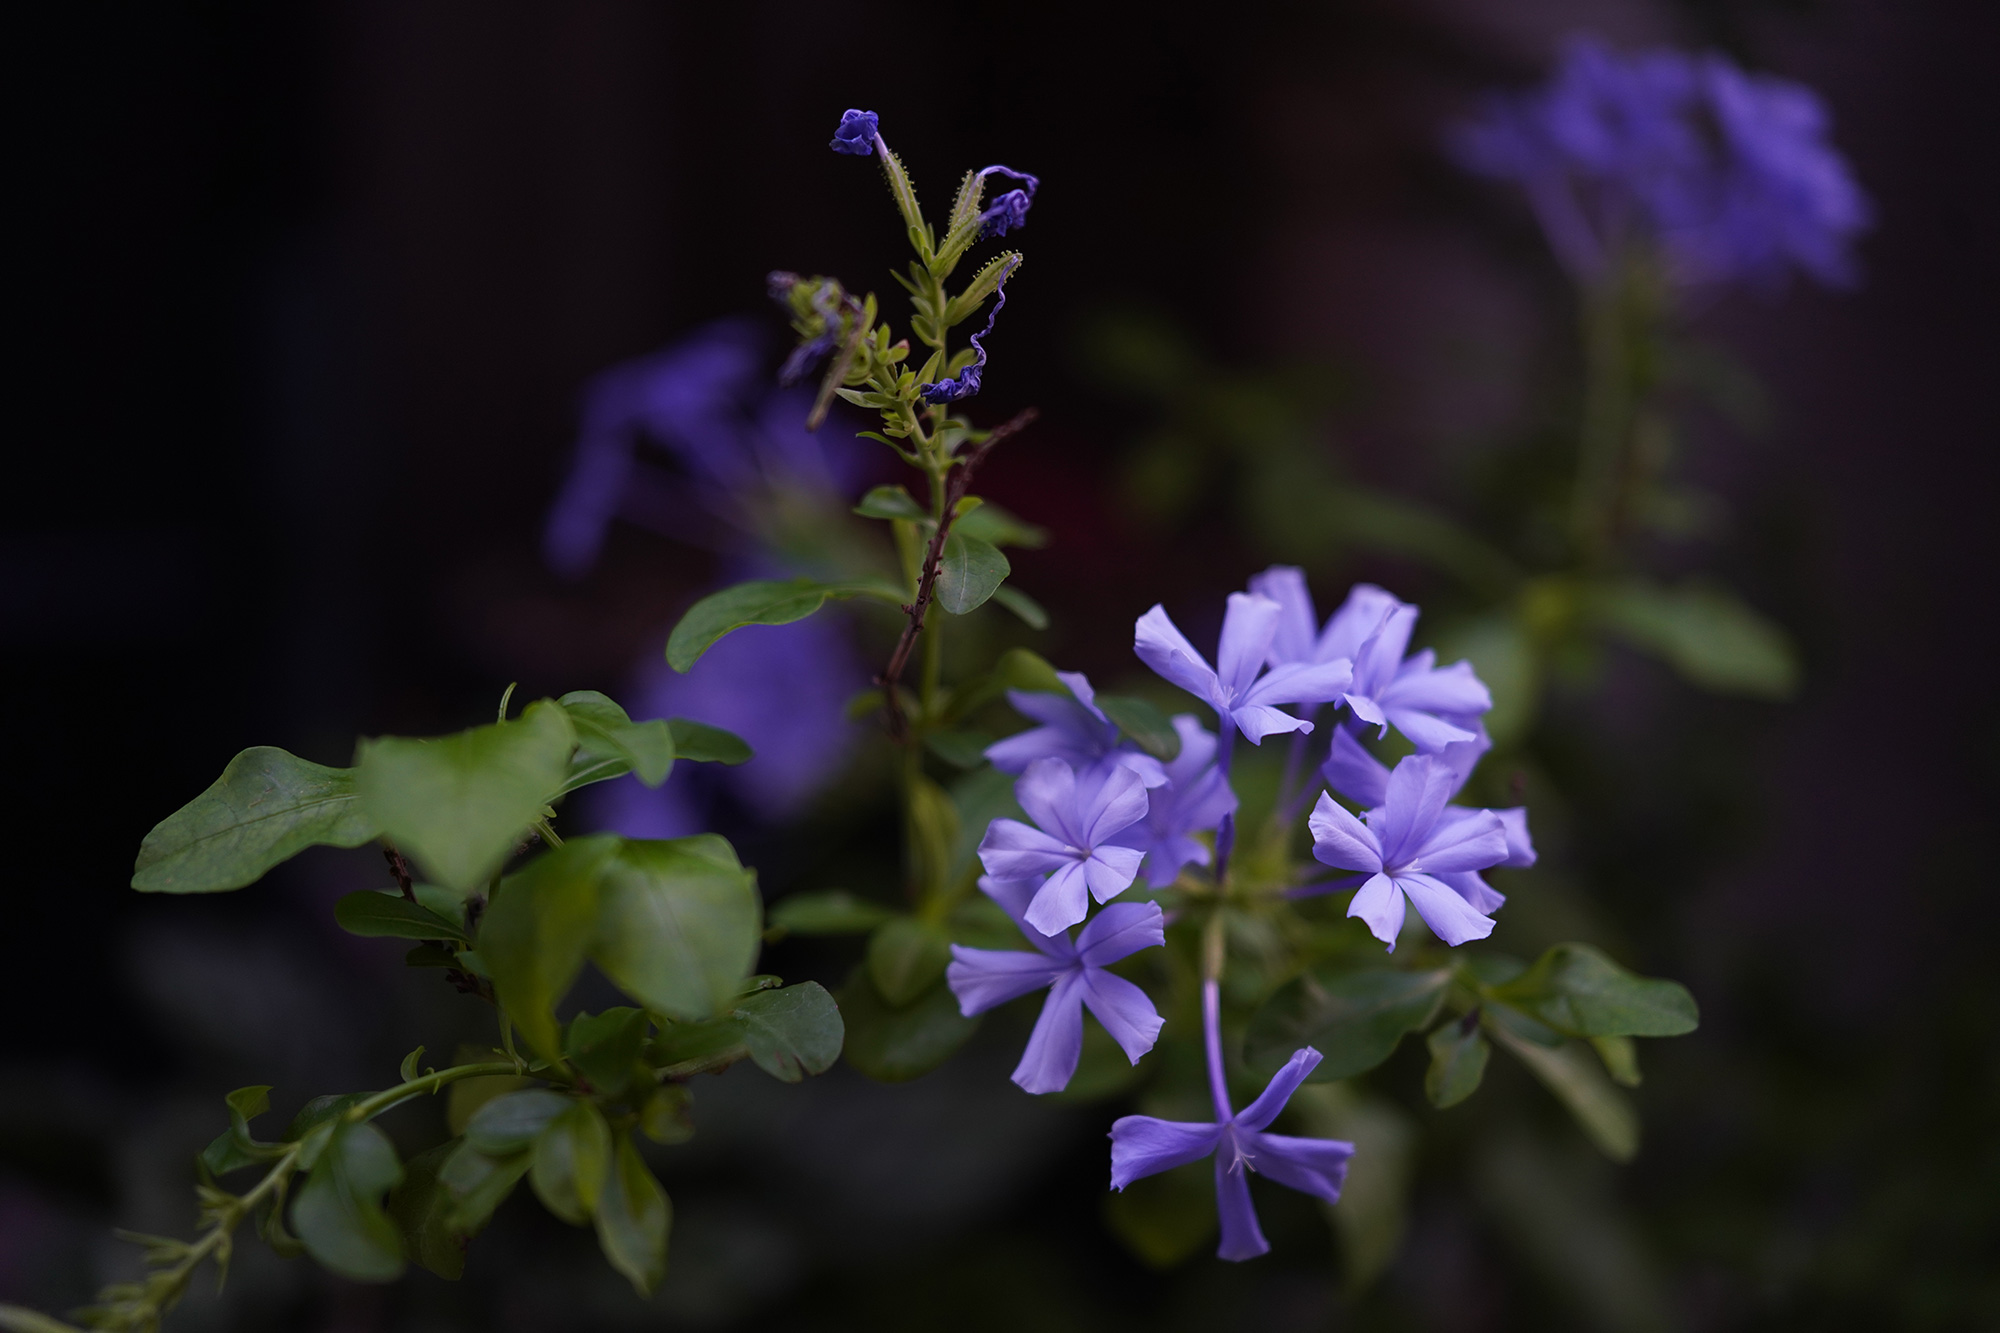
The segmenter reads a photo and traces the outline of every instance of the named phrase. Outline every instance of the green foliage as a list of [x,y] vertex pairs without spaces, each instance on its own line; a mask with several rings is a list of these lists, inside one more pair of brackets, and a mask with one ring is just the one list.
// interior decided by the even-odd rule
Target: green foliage
[[623,841],[600,867],[601,884],[591,956],[608,977],[649,1009],[682,1021],[708,1018],[725,1010],[754,963],[761,943],[761,911],[753,873],[743,868],[725,839],[710,834],[665,841]]
[[644,785],[657,788],[668,776],[676,756],[676,738],[665,721],[633,722],[622,707],[598,691],[576,691],[563,695],[559,701],[575,729],[577,751],[561,791],[627,772],[635,773]]
[[526,1148],[498,1157],[484,1153],[468,1141],[458,1147],[439,1170],[439,1179],[450,1195],[450,1206],[447,1211],[447,1227],[470,1238],[483,1230],[497,1208],[512,1193],[531,1167],[531,1152]]
[[231,890],[251,884],[275,866],[313,845],[356,847],[375,838],[381,824],[361,806],[352,770],[329,768],[302,760],[277,747],[261,746],[241,751],[207,790],[158,825],[143,839],[131,887],[143,892],[202,893]]
[[399,1229],[383,1209],[383,1197],[403,1179],[403,1168],[388,1138],[371,1125],[343,1122],[333,1127],[306,1183],[292,1205],[292,1229],[316,1261],[337,1274],[362,1283],[392,1281],[404,1271],[404,1256]]
[[1213,1165],[1205,1159],[1134,1181],[1123,1190],[1105,1196],[1103,1215],[1111,1231],[1138,1259],[1155,1269],[1167,1269],[1185,1261],[1211,1241],[1217,1230]]
[[695,762],[712,762],[730,766],[742,765],[754,756],[751,747],[735,734],[723,729],[682,718],[671,718],[668,722],[678,757]]
[[359,936],[470,942],[462,925],[392,891],[363,890],[346,895],[335,904],[335,919],[342,929]]
[[789,580],[744,582],[703,598],[686,612],[670,634],[665,654],[674,670],[686,673],[716,641],[735,629],[751,625],[781,625],[800,620],[816,612],[828,600],[865,596],[898,604],[906,598],[904,592],[880,581],[824,583],[805,578]]
[[1786,635],[1728,590],[1697,582],[1670,589],[1635,579],[1601,588],[1594,607],[1605,626],[1637,648],[1661,658],[1693,684],[1719,692],[1778,699],[1788,697],[1796,688],[1798,668]]
[[851,512],[864,517],[886,520],[901,520],[921,523],[929,520],[930,513],[910,495],[906,488],[900,485],[878,485],[870,490]]
[[1181,740],[1170,719],[1151,703],[1141,698],[1115,695],[1098,695],[1095,699],[1096,706],[1131,740],[1147,753],[1163,761],[1171,761],[1179,756]]
[[967,534],[957,525],[947,535],[936,583],[936,599],[945,610],[958,615],[968,614],[991,598],[1010,572],[1011,567],[1005,555],[989,542]]
[[831,936],[869,933],[895,915],[889,909],[860,899],[843,890],[828,890],[790,895],[769,909],[767,935],[776,933],[806,936]]
[[480,930],[480,954],[505,1009],[533,1047],[552,1059],[560,1056],[560,1036],[552,1009],[577,976],[598,929],[599,886],[603,867],[619,849],[619,840],[607,834],[573,841],[528,863],[521,871],[502,882],[487,911]]
[[1562,1102],[1597,1148],[1615,1162],[1629,1161],[1638,1151],[1640,1132],[1638,1117],[1630,1102],[1614,1087],[1601,1066],[1582,1043],[1571,1043],[1553,1048],[1526,1040],[1504,1026],[1489,1025],[1487,1031],[1516,1057]]
[[451,1191],[439,1178],[439,1173],[460,1146],[456,1140],[451,1140],[420,1153],[404,1164],[404,1176],[389,1195],[388,1212],[400,1235],[404,1253],[418,1265],[446,1280],[457,1280],[463,1272],[468,1234],[455,1224],[456,1203]]
[[1325,1082],[1353,1076],[1386,1061],[1404,1034],[1427,1026],[1439,1008],[1452,975],[1448,970],[1413,972],[1384,968],[1354,969],[1325,964],[1280,987],[1253,1017],[1246,1037],[1245,1058],[1252,1068],[1271,1073],[1301,1046],[1312,1045],[1325,1057],[1308,1081]]
[[846,1058],[865,1075],[883,1082],[903,1082],[935,1069],[958,1050],[976,1029],[979,1020],[961,1015],[958,1002],[942,980],[905,1006],[893,1006],[879,994],[864,968],[852,977],[836,998],[846,1027]]
[[601,1250],[614,1268],[629,1279],[640,1296],[649,1296],[664,1276],[671,1209],[669,1198],[627,1137],[618,1138],[594,1215]]
[[1551,947],[1526,973],[1489,991],[1490,996],[1567,1035],[1586,1037],[1676,1036],[1693,1031],[1699,1022],[1694,998],[1677,982],[1636,977],[1587,944],[1567,943]]
[[464,893],[480,886],[498,870],[565,781],[577,736],[566,709],[545,700],[530,706],[521,717],[430,740],[387,737],[361,743],[354,782],[367,818],[405,852],[422,864],[435,882]]
[[1424,1081],[1426,1097],[1440,1109],[1455,1105],[1472,1095],[1481,1082],[1490,1053],[1490,1045],[1480,1031],[1477,1011],[1472,1011],[1463,1020],[1445,1023],[1434,1030],[1426,1041],[1432,1059]]
[[598,1091],[611,1096],[621,1095],[645,1071],[639,1060],[649,1027],[643,1010],[629,1007],[615,1007],[598,1014],[580,1014],[568,1025],[563,1047],[569,1063]]
[[574,1101],[549,1120],[532,1144],[529,1180],[536,1195],[550,1212],[567,1222],[580,1226],[588,1221],[601,1199],[611,1157],[611,1132],[601,1112],[588,1101]]
[[883,924],[870,939],[867,955],[867,970],[878,994],[894,1008],[907,1005],[941,979],[950,960],[950,940],[938,926],[910,916],[895,916]]

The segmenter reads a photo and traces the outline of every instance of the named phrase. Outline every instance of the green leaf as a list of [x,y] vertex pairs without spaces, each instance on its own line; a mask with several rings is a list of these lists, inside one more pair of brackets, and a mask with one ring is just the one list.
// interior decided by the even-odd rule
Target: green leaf
[[420,1266],[447,1280],[457,1280],[463,1273],[468,1235],[454,1224],[457,1204],[453,1194],[439,1179],[439,1172],[461,1145],[450,1140],[413,1157],[405,1166],[404,1178],[389,1195],[388,1212],[401,1235],[404,1251]]
[[1203,1247],[1217,1231],[1213,1165],[1205,1159],[1133,1181],[1124,1190],[1108,1194],[1103,1203],[1104,1218],[1111,1231],[1139,1259],[1152,1268],[1163,1270],[1181,1263]]
[[1178,757],[1182,740],[1169,718],[1150,702],[1136,697],[1100,694],[1095,697],[1096,706],[1130,739],[1147,753],[1163,761],[1171,761]]
[[1011,567],[1005,555],[988,542],[962,533],[955,528],[947,536],[936,582],[936,599],[946,611],[960,615],[968,614],[989,599],[1010,573]]
[[377,837],[381,827],[363,811],[357,798],[353,770],[324,767],[296,757],[279,748],[265,746],[241,751],[206,791],[153,828],[141,844],[131,885],[142,892],[201,893],[231,890],[251,884],[275,866],[313,845],[356,847]]
[[[300,1142],[320,1126],[329,1124],[345,1113],[347,1109],[367,1098],[365,1093],[324,1094],[309,1100],[296,1114],[282,1137],[287,1142]],[[310,1168],[312,1162],[301,1162],[302,1166]]]
[[854,508],[852,512],[863,517],[886,520],[900,519],[917,522],[927,521],[931,516],[901,485],[878,485],[870,490]]
[[753,1061],[770,1076],[789,1083],[827,1071],[840,1055],[844,1036],[842,1017],[831,995],[816,983],[808,982],[776,990],[764,990],[747,997],[730,1015],[743,1032],[743,1039]]
[[905,1008],[892,1007],[877,993],[864,968],[857,971],[837,997],[846,1032],[844,1053],[849,1063],[869,1077],[886,1083],[914,1079],[943,1063],[967,1040],[978,1025],[978,1019],[964,1017],[949,987],[940,982]]
[[715,834],[660,841],[624,840],[603,866],[592,957],[612,981],[648,1008],[678,1020],[698,1020],[726,1012],[756,960],[761,941],[761,910],[753,873],[742,867],[729,843]]
[[724,729],[682,718],[668,719],[678,754],[683,759],[695,762],[715,762],[730,766],[740,765],[753,757],[752,748],[738,736]]
[[86,1333],[83,1330],[30,1309],[11,1305],[0,1304],[0,1330],[5,1330],[9,1333]]
[[591,1102],[574,1101],[546,1126],[533,1145],[529,1178],[536,1195],[550,1211],[563,1220],[579,1226],[588,1220],[602,1197],[612,1147],[610,1130],[601,1114]]
[[717,640],[732,631],[750,625],[781,625],[799,620],[816,612],[827,599],[864,596],[897,604],[907,600],[907,593],[881,580],[868,580],[831,584],[803,578],[783,581],[754,581],[736,585],[699,600],[679,621],[670,635],[666,651],[668,663],[677,671],[686,673]]
[[1428,1036],[1427,1043],[1432,1059],[1425,1077],[1425,1092],[1433,1104],[1441,1109],[1455,1105],[1470,1096],[1480,1084],[1490,1053],[1490,1047],[1480,1031],[1477,1010],[1466,1015],[1467,1021],[1453,1021],[1441,1025]]
[[1615,1162],[1631,1161],[1639,1146],[1640,1124],[1631,1102],[1614,1087],[1599,1064],[1582,1043],[1572,1043],[1553,1049],[1522,1039],[1505,1028],[1488,1023],[1487,1030],[1493,1038],[1528,1066],[1531,1072],[1562,1102],[1597,1148]]
[[387,937],[420,940],[444,940],[469,941],[463,927],[394,891],[361,890],[344,896],[335,904],[334,913],[337,924],[349,933],[365,937]]
[[1047,530],[1025,522],[998,505],[986,501],[954,518],[953,530],[995,546],[1014,546],[1029,549],[1038,549],[1047,545],[1049,538]]
[[994,591],[993,600],[1014,614],[1032,629],[1039,631],[1047,629],[1050,623],[1048,613],[1038,602],[1012,585],[1003,585]]
[[601,1250],[614,1269],[628,1277],[641,1297],[650,1296],[664,1275],[669,1228],[671,1224],[671,1204],[665,1192],[627,1137],[619,1139],[604,1185],[603,1194],[594,1214]]
[[1599,589],[1593,604],[1603,624],[1638,648],[1662,659],[1692,683],[1714,691],[1781,699],[1794,692],[1799,671],[1786,634],[1727,590],[1694,582],[1671,589],[1634,580]]
[[659,1086],[650,1094],[641,1110],[639,1125],[642,1132],[652,1141],[665,1145],[684,1143],[693,1137],[695,1130],[692,1093],[684,1084],[668,1082]]
[[1518,1009],[1567,1035],[1591,1037],[1636,1036],[1658,1037],[1682,1035],[1698,1027],[1698,1009],[1692,996],[1681,984],[1667,980],[1643,978],[1624,970],[1594,947],[1579,943],[1552,946],[1529,970],[1513,980],[1489,991],[1493,998]]
[[806,936],[824,936],[868,933],[895,915],[890,909],[860,899],[841,889],[790,895],[769,909],[767,919],[771,928],[788,934]]
[[201,1165],[215,1178],[257,1164],[266,1158],[246,1152],[237,1141],[233,1131],[225,1130],[209,1143],[199,1157]]
[[659,787],[671,770],[676,754],[675,739],[664,721],[633,722],[622,707],[598,691],[574,691],[557,700],[575,727],[579,751],[571,766],[570,781],[575,779],[577,767],[586,757],[618,759],[648,787]]
[[447,1224],[465,1236],[476,1235],[487,1223],[496,1209],[510,1194],[530,1169],[531,1155],[527,1149],[499,1158],[486,1155],[468,1143],[460,1145],[439,1171],[439,1179],[453,1198]]
[[473,890],[498,870],[565,779],[576,737],[567,712],[549,701],[538,701],[519,718],[429,740],[388,737],[362,742],[354,780],[365,812],[396,845],[423,864],[435,882],[461,892]]
[[984,751],[992,742],[993,738],[982,733],[958,731],[936,731],[925,736],[926,748],[949,764],[961,769],[974,769],[986,763]]
[[527,1150],[553,1120],[573,1104],[574,1099],[551,1090],[538,1088],[509,1093],[486,1102],[470,1118],[464,1132],[465,1142],[476,1151],[491,1157],[503,1157]]
[[1280,987],[1253,1016],[1246,1037],[1245,1060],[1254,1070],[1274,1071],[1299,1048],[1310,1044],[1325,1056],[1308,1081],[1327,1082],[1359,1074],[1387,1060],[1404,1034],[1425,1026],[1438,1009],[1451,976],[1448,970],[1413,972],[1379,968],[1347,969],[1324,965]]
[[960,837],[962,826],[956,803],[941,787],[927,779],[919,777],[910,784],[907,792],[909,823],[909,851],[919,885],[932,895],[944,893],[950,883],[954,848]]
[[633,1080],[647,1031],[647,1021],[643,1010],[627,1007],[615,1007],[598,1014],[579,1014],[570,1024],[565,1039],[565,1054],[596,1090],[611,1096],[623,1094]]
[[500,885],[480,925],[480,952],[506,1013],[538,1052],[552,1060],[560,1056],[560,1033],[552,1011],[578,975],[598,924],[600,881],[606,865],[619,848],[620,840],[608,834],[573,840],[531,862]]
[[404,1171],[388,1138],[371,1124],[342,1122],[335,1125],[325,1147],[292,1207],[292,1229],[314,1259],[328,1270],[357,1282],[388,1282],[401,1275],[405,1258],[398,1229],[382,1208],[382,1197],[403,1178]]
[[681,1077],[704,1070],[724,1067],[748,1055],[741,1027],[727,1018],[669,1025],[645,1048],[645,1057],[650,1064],[674,1077]]
[[1613,1081],[1624,1087],[1638,1087],[1642,1081],[1637,1061],[1635,1044],[1630,1037],[1592,1037],[1587,1040],[1596,1051]]
[[949,939],[937,926],[910,916],[897,916],[882,925],[870,939],[866,964],[877,991],[892,1007],[901,1007],[911,1002],[942,978],[951,959]]

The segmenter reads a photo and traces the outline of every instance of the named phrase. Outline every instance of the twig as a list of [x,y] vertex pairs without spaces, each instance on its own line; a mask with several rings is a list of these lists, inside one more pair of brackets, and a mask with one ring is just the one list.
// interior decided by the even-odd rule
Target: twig
[[383,851],[392,873],[404,898],[413,903],[417,901],[413,891],[413,878],[409,864],[399,851],[393,847],[385,846]]

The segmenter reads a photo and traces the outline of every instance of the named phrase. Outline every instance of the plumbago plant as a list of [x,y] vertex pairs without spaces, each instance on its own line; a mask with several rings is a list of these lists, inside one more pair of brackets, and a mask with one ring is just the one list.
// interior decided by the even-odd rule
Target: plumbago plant
[[[335,920],[350,933],[409,942],[408,959],[495,1012],[495,1045],[440,1068],[411,1052],[392,1087],[313,1098],[274,1136],[252,1126],[271,1106],[269,1086],[228,1094],[228,1124],[197,1160],[201,1235],[191,1241],[137,1235],[152,1271],[75,1316],[92,1329],[154,1330],[205,1261],[225,1270],[240,1226],[355,1281],[390,1281],[410,1262],[456,1278],[468,1244],[521,1181],[558,1218],[595,1228],[608,1261],[646,1293],[663,1275],[671,1206],[634,1137],[674,1144],[695,1132],[689,1079],[747,1060],[784,1082],[824,1071],[841,1055],[873,1078],[907,1080],[948,1060],[991,1009],[1046,991],[1013,1080],[1026,1093],[1088,1099],[1139,1094],[1142,1109],[1109,1125],[1113,1223],[1145,1255],[1172,1258],[1220,1227],[1219,1256],[1240,1261],[1267,1251],[1249,1188],[1252,1173],[1335,1205],[1355,1147],[1318,1129],[1312,1088],[1375,1068],[1413,1033],[1429,1048],[1428,1097],[1445,1108],[1472,1095],[1497,1044],[1547,1085],[1612,1157],[1636,1150],[1637,1120],[1613,1085],[1639,1079],[1633,1039],[1692,1031],[1696,1006],[1680,985],[1634,976],[1585,943],[1558,945],[1533,962],[1460,948],[1489,936],[1505,897],[1484,876],[1535,860],[1525,811],[1454,804],[1485,749],[1490,694],[1468,666],[1409,651],[1418,610],[1375,586],[1357,586],[1322,625],[1300,570],[1273,566],[1230,597],[1212,661],[1155,605],[1134,626],[1137,658],[1206,711],[1171,714],[1013,648],[981,672],[945,679],[945,621],[997,602],[1038,628],[1042,609],[1009,587],[1004,546],[1034,532],[970,491],[977,469],[1032,413],[983,429],[957,412],[980,389],[990,335],[1022,256],[1003,251],[954,294],[946,285],[976,243],[1023,227],[1039,181],[1002,165],[966,173],[940,237],[871,112],[848,111],[831,147],[879,159],[916,256],[903,283],[925,360],[834,278],[771,275],[801,341],[782,372],[794,380],[826,361],[812,423],[838,398],[880,414],[879,441],[922,476],[922,493],[878,485],[854,509],[886,525],[900,573],[744,582],[698,601],[669,636],[668,663],[684,672],[736,628],[793,623],[845,598],[893,606],[901,624],[874,689],[853,702],[898,754],[907,891],[899,907],[829,889],[790,896],[765,915],[753,873],[716,834],[661,840],[556,833],[565,797],[626,773],[657,787],[677,761],[743,763],[750,750],[733,734],[686,719],[636,721],[602,693],[574,692],[449,737],[364,739],[350,769],[325,768],[269,746],[250,749],[143,842],[132,885],[145,893],[238,890],[308,847],[381,844],[390,885],[340,899]],[[838,994],[755,972],[761,941],[786,935],[867,935],[865,958]],[[452,1138],[404,1161],[374,1121],[407,1101],[447,1093]],[[1269,741],[1285,751],[1279,791],[1239,793],[1233,757]],[[557,1017],[587,960],[634,1003]],[[0,1328],[71,1328],[26,1310],[0,1308]],[[1214,1181],[1190,1232],[1180,1200],[1202,1173]],[[985,307],[983,330],[954,352],[949,335]],[[994,741],[1008,708],[1034,725]]]

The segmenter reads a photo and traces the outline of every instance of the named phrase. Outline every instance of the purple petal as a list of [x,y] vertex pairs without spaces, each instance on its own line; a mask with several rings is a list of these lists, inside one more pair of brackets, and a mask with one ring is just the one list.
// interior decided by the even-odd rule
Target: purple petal
[[1329,785],[1336,791],[1366,808],[1381,806],[1386,799],[1390,770],[1365,749],[1345,728],[1336,730],[1331,743],[1331,753],[1321,771]]
[[1271,1247],[1261,1232],[1248,1189],[1248,1172],[1243,1162],[1232,1154],[1218,1154],[1215,1167],[1218,1212],[1221,1226],[1221,1241],[1216,1254],[1225,1261],[1240,1262],[1267,1253]]
[[1176,784],[1184,784],[1197,776],[1214,760],[1217,747],[1217,737],[1201,725],[1194,715],[1182,713],[1173,716],[1172,722],[1181,740],[1181,753],[1164,769],[1170,781]]
[[1456,946],[1472,940],[1487,938],[1496,924],[1488,917],[1483,915],[1449,886],[1426,874],[1402,874],[1395,877],[1396,884],[1407,896],[1427,925],[1447,945]]
[[978,888],[999,905],[1022,931],[1025,938],[1041,952],[1066,964],[1075,958],[1075,948],[1065,934],[1046,935],[1026,924],[1026,912],[1042,882],[1041,878],[1001,879],[986,874],[977,880]]
[[1112,752],[1103,758],[1100,763],[1124,768],[1138,775],[1143,786],[1150,791],[1168,785],[1171,779],[1165,767],[1153,756],[1132,750],[1119,749]]
[[1076,969],[1038,952],[975,949],[954,944],[950,947],[954,959],[945,972],[948,984],[960,1003],[961,1013],[969,1018],[1018,997],[1047,986]]
[[1024,1091],[1037,1095],[1063,1090],[1074,1074],[1080,1056],[1082,1040],[1082,972],[1076,971],[1064,974],[1051,989],[1012,1079]]
[[1118,1044],[1134,1066],[1154,1045],[1164,1023],[1150,997],[1136,984],[1104,970],[1093,968],[1082,973],[1079,989],[1083,1002]]
[[1249,1159],[1252,1169],[1274,1181],[1332,1204],[1337,1203],[1355,1145],[1342,1141],[1255,1133],[1250,1144],[1254,1155]]
[[1095,705],[1093,689],[1084,674],[1075,672],[1055,672],[1056,676],[1073,694],[1077,703],[1099,722],[1107,726],[1111,725],[1105,714]]
[[1241,700],[1244,704],[1323,703],[1339,700],[1352,684],[1352,664],[1345,658],[1323,663],[1294,663],[1275,668],[1254,684]]
[[1029,764],[1042,759],[1053,759],[1073,763],[1082,758],[1075,733],[1057,726],[1043,726],[1030,729],[996,742],[984,751],[985,757],[1001,772],[1021,774]]
[[1131,887],[1145,854],[1138,849],[1107,844],[1094,849],[1091,856],[1081,863],[1083,873],[1092,895],[1101,903],[1107,902]]
[[[1404,865],[1429,837],[1452,793],[1453,775],[1447,766],[1427,755],[1411,755],[1401,760],[1391,772],[1387,797],[1381,810],[1371,814],[1370,825],[1380,838],[1385,865]],[[1478,868],[1453,865],[1449,869]]]
[[1354,586],[1341,606],[1328,621],[1315,647],[1314,659],[1325,661],[1343,657],[1358,664],[1362,646],[1379,628],[1388,614],[1403,603],[1376,585],[1359,584]]
[[1218,704],[1219,682],[1214,671],[1176,627],[1160,605],[1156,605],[1138,619],[1135,625],[1135,653],[1153,670],[1167,680],[1212,705]]
[[[1491,750],[1493,743],[1482,724],[1473,721],[1471,725],[1472,739],[1450,743],[1437,752],[1438,756],[1454,773],[1453,795],[1463,788],[1480,759]],[[1455,723],[1463,719],[1447,719]]]
[[1067,845],[1077,847],[1088,846],[1076,826],[1077,793],[1075,771],[1062,760],[1045,758],[1032,762],[1015,785],[1016,797],[1022,808],[1038,826]]
[[1441,715],[1478,715],[1489,711],[1493,705],[1489,690],[1478,678],[1470,662],[1463,660],[1441,669],[1431,667],[1433,654],[1427,649],[1403,664],[1395,679],[1379,693],[1385,707],[1400,707]]
[[1462,810],[1449,819],[1440,818],[1420,847],[1407,857],[1404,863],[1410,870],[1423,873],[1443,873],[1482,870],[1501,863],[1506,857],[1508,849],[1503,825],[1498,815],[1489,810]]
[[1311,732],[1314,728],[1311,722],[1296,718],[1274,707],[1263,705],[1250,705],[1231,709],[1230,719],[1241,733],[1253,744],[1261,744],[1261,740],[1269,735],[1296,732]]
[[1537,856],[1527,825],[1527,812],[1524,806],[1494,810],[1501,821],[1507,842],[1507,858],[1498,864],[1509,867],[1524,868],[1535,864]]
[[1448,886],[1477,911],[1489,916],[1506,902],[1505,896],[1492,889],[1477,872],[1457,872],[1433,876]]
[[1377,833],[1323,792],[1309,820],[1309,828],[1314,838],[1314,857],[1335,868],[1379,873],[1382,868],[1381,844]]
[[1287,663],[1313,661],[1317,626],[1316,615],[1303,571],[1297,567],[1273,566],[1250,579],[1250,591],[1279,603],[1281,611],[1268,656],[1269,664],[1275,667]]
[[1114,904],[1103,909],[1079,934],[1075,943],[1078,958],[1086,967],[1103,968],[1144,948],[1164,945],[1164,914],[1157,902]]
[[1269,1125],[1284,1108],[1289,1100],[1323,1058],[1315,1048],[1308,1046],[1298,1050],[1272,1078],[1263,1092],[1251,1103],[1234,1116],[1233,1124],[1259,1132]]
[[1101,775],[1092,774],[1094,788],[1079,803],[1076,822],[1081,836],[1080,847],[1095,847],[1113,834],[1145,818],[1149,803],[1146,785],[1138,772],[1127,766],[1113,764]]
[[1380,734],[1385,735],[1388,723],[1386,717],[1373,699],[1365,695],[1351,692],[1344,695],[1342,700],[1359,720],[1380,728]]
[[1006,692],[1010,704],[1017,712],[1038,722],[1080,734],[1099,733],[1110,725],[1093,709],[1087,710],[1078,700],[1050,691],[1010,690]]
[[1375,938],[1387,945],[1392,953],[1405,918],[1405,898],[1390,876],[1378,873],[1371,877],[1353,896],[1346,916],[1363,920]]
[[1398,601],[1383,618],[1379,626],[1359,648],[1353,657],[1357,688],[1380,700],[1380,693],[1393,682],[1401,665],[1418,616],[1418,608]]
[[1149,1116],[1135,1115],[1120,1118],[1111,1126],[1111,1188],[1122,1190],[1133,1181],[1192,1162],[1213,1153],[1221,1137],[1221,1127],[1213,1123],[1168,1121]]
[[1079,861],[1071,860],[1051,875],[1034,897],[1026,914],[1027,923],[1042,934],[1053,936],[1084,919],[1088,912],[1089,890],[1083,866]]
[[1416,745],[1421,752],[1434,753],[1454,744],[1474,740],[1477,734],[1470,729],[1457,726],[1429,713],[1404,707],[1385,704],[1382,711],[1388,722]]
[[1282,608],[1274,600],[1254,594],[1232,593],[1228,599],[1218,650],[1216,670],[1226,696],[1232,700],[1242,697],[1263,667],[1276,631]]
[[1025,879],[1037,877],[1076,863],[1076,855],[1063,842],[1016,820],[1002,818],[992,822],[978,849],[981,861],[988,873],[996,879]]

